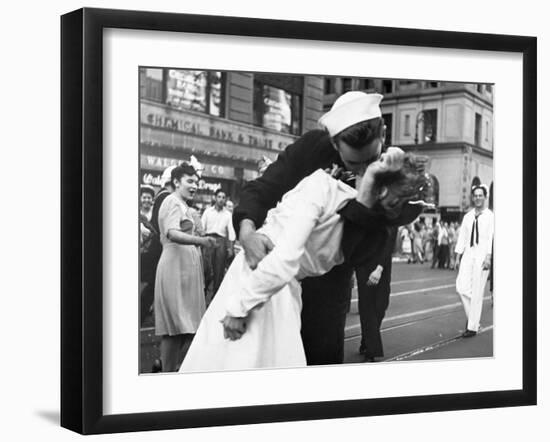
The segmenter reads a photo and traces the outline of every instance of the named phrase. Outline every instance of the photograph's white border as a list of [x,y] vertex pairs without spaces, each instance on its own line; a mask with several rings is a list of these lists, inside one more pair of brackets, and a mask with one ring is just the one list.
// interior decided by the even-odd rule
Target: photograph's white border
[[[511,232],[522,232],[522,58],[520,54],[490,52],[292,40],[109,29],[104,31],[104,180],[103,187],[104,209],[104,387],[104,414],[111,414],[269,404],[505,390],[522,388],[522,336],[517,331],[522,329],[522,277],[521,272],[522,236]],[[494,146],[496,194],[495,267],[494,358],[441,361],[404,362],[202,374],[138,375],[139,348],[138,337],[138,247],[136,229],[136,206],[138,199],[138,70],[139,65],[150,65],[209,69],[368,77],[401,78],[495,83],[494,120]]]

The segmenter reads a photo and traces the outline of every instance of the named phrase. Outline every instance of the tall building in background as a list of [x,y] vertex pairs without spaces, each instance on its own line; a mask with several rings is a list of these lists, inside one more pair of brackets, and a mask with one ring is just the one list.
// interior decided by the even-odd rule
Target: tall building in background
[[386,144],[393,145],[426,157],[428,172],[431,178],[434,201],[439,208],[435,215],[449,221],[460,220],[462,215],[470,206],[470,187],[481,182],[490,186],[490,203],[492,207],[493,180],[493,85],[410,80],[396,80],[324,77],[324,112],[330,108],[338,96],[350,90],[360,90],[368,92],[379,92],[385,96],[381,104],[384,119],[387,127]]
[[140,68],[140,182],[159,186],[161,173],[166,167],[190,160],[192,154],[205,166],[195,201],[199,206],[209,204],[216,189],[222,188],[231,199],[238,202],[240,190],[244,182],[256,178],[258,174],[258,164],[266,157],[273,161],[282,150],[304,132],[318,127],[317,122],[323,111],[323,77],[318,77],[160,68]]
[[459,220],[470,205],[470,190],[472,185],[481,182],[490,186],[490,206],[493,192],[493,87],[488,84],[471,84],[431,81],[330,77],[156,68],[140,68],[140,182],[159,186],[161,173],[166,167],[189,160],[193,154],[204,167],[196,202],[199,206],[209,204],[214,191],[221,187],[236,203],[244,183],[257,177],[259,163],[265,158],[272,160],[288,145],[305,132],[319,127],[317,121],[324,111],[328,111],[338,96],[351,89],[384,94],[381,106],[387,130],[385,144],[398,146],[425,157],[431,180],[432,200],[438,207],[437,211],[425,214],[427,218],[436,216],[450,221]]

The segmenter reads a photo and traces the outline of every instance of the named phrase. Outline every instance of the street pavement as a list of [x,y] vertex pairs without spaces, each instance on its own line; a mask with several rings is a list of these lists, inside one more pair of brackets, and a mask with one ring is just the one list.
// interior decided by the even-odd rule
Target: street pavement
[[[384,349],[384,357],[377,358],[377,362],[386,362],[408,360],[451,359],[493,356],[493,308],[488,283],[485,291],[480,333],[470,338],[460,337],[466,326],[466,319],[461,301],[455,290],[456,271],[445,269],[431,269],[429,264],[393,263],[390,303],[381,327],[381,332]],[[358,352],[360,341],[360,326],[357,305],[357,292],[354,288],[350,312],[347,316],[345,346],[345,363],[356,363],[363,362],[363,357]]]
[[[456,271],[445,269],[431,269],[429,264],[410,264],[395,261],[393,265],[390,303],[380,330],[384,347],[384,357],[377,358],[377,362],[389,363],[393,361],[493,357],[493,311],[491,297],[487,284],[481,322],[481,329],[477,336],[469,338],[460,337],[465,327],[466,319],[460,299],[455,290]],[[353,289],[351,305],[346,324],[344,363],[363,363],[363,356],[358,353],[360,341],[360,329],[357,305],[357,290]],[[150,372],[154,359],[159,357],[158,340],[152,327],[143,327],[140,333],[141,350],[140,355],[140,372],[145,373]]]

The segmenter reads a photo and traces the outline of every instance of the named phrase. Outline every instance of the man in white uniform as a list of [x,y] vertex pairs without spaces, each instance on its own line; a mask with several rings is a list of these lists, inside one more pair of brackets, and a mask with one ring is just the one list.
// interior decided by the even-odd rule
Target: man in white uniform
[[479,329],[480,318],[482,310],[484,289],[486,284],[491,263],[493,237],[494,233],[494,216],[492,211],[485,207],[488,194],[487,186],[482,185],[472,187],[472,196],[474,208],[465,215],[461,225],[455,250],[456,254],[455,266],[459,266],[459,271],[456,282],[456,289],[461,298],[468,321],[462,337],[471,337],[476,335]]
[[204,211],[202,218],[202,224],[206,236],[210,236],[216,238],[216,245],[205,253],[205,265],[208,266],[205,284],[207,291],[212,281],[213,287],[210,295],[207,294],[208,302],[214,296],[218,289],[224,276],[226,266],[233,256],[233,243],[236,237],[232,222],[232,213],[225,207],[226,201],[226,195],[224,191],[220,189],[215,193],[215,204]]

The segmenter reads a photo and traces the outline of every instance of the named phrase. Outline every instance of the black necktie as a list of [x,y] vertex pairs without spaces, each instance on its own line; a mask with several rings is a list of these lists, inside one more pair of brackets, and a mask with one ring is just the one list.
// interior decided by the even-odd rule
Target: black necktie
[[472,226],[471,238],[470,243],[470,247],[474,247],[474,231],[475,233],[475,245],[479,244],[479,237],[478,222],[478,218],[480,214],[476,215]]

